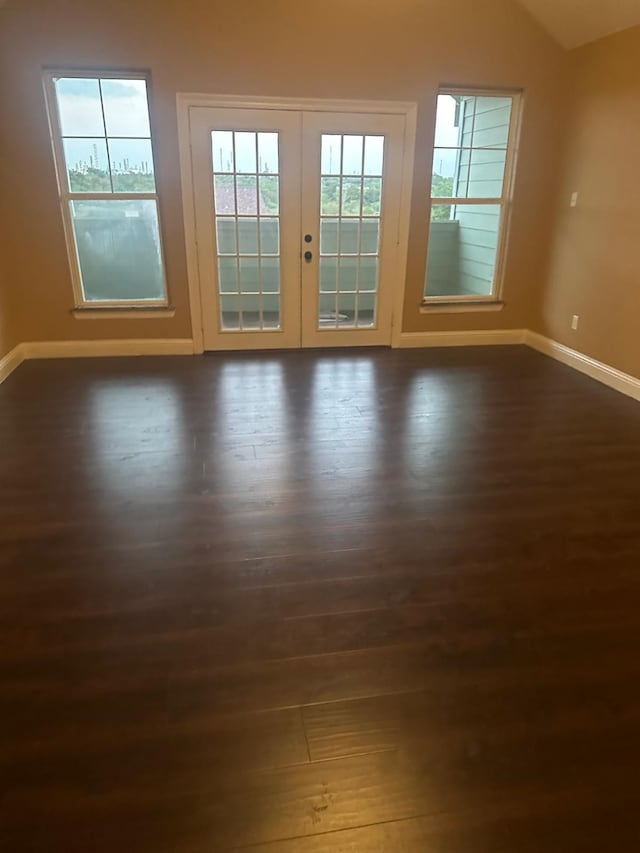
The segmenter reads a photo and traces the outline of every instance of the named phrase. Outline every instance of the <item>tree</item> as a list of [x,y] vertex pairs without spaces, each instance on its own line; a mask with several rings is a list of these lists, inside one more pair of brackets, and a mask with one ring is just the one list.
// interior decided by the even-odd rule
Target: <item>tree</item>
[[[454,189],[453,186],[454,181],[453,177],[444,177],[438,174],[434,174],[432,184],[432,198],[449,198],[453,196]],[[433,204],[431,211],[431,221],[449,221],[451,218],[451,205],[441,205]]]

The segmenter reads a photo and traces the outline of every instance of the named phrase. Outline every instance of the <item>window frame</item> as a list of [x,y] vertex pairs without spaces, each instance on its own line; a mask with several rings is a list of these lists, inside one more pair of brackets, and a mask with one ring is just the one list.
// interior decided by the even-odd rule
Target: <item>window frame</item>
[[[150,74],[146,71],[123,69],[71,69],[55,67],[45,69],[43,73],[43,84],[58,191],[74,298],[74,315],[87,311],[94,313],[118,311],[118,316],[125,316],[129,308],[133,316],[138,316],[143,309],[165,313],[170,306],[163,237],[162,221],[156,171],[155,133],[151,107],[151,85]],[[150,142],[154,168],[155,192],[73,192],[69,186],[67,167],[64,151],[62,131],[55,82],[59,78],[144,80],[146,85],[147,105],[149,118]],[[79,257],[69,202],[90,200],[115,201],[147,200],[155,202],[157,212],[160,256],[164,294],[163,298],[91,300],[85,298]]]
[[[485,296],[476,294],[428,296],[425,291],[421,301],[421,308],[445,310],[449,307],[453,310],[460,311],[467,305],[471,311],[474,306],[487,308],[502,304],[507,252],[510,229],[514,186],[519,148],[524,93],[521,89],[480,88],[457,86],[440,86],[436,95],[434,117],[434,131],[431,152],[429,178],[429,215],[427,233],[427,265],[425,269],[424,291],[428,288],[428,257],[432,223],[431,216],[434,205],[500,205],[500,223],[496,254],[496,265],[491,293]],[[434,197],[432,181],[436,144],[436,122],[438,99],[441,95],[481,97],[511,98],[512,106],[507,144],[502,196],[494,198],[460,197]],[[438,146],[448,148],[455,146]]]

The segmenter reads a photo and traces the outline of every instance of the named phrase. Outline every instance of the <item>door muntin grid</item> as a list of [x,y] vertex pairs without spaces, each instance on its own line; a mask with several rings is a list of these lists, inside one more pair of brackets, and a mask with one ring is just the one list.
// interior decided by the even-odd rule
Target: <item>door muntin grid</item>
[[215,222],[220,330],[239,332],[275,331],[281,329],[281,274],[279,133],[275,131],[213,130],[211,134],[214,192]]
[[377,319],[385,137],[379,134],[321,134],[321,174],[319,281],[317,329],[371,329],[376,327]]

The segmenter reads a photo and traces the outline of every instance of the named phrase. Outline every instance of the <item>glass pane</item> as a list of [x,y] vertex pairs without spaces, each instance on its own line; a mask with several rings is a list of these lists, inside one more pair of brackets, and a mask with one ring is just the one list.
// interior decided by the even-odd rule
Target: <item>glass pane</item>
[[320,257],[320,290],[323,292],[335,292],[337,289],[337,258]]
[[259,247],[258,242],[258,219],[240,219],[238,222],[238,232],[239,254],[258,254]]
[[382,180],[377,178],[366,178],[364,182],[363,215],[372,216],[381,216]]
[[343,139],[343,152],[342,175],[362,175],[363,171],[363,137],[358,135],[345,135]]
[[460,145],[460,114],[461,112],[459,104],[460,98],[449,95],[439,95],[437,99],[436,124],[435,135],[435,147],[442,147],[451,146],[455,147]]
[[278,133],[272,133],[262,132],[258,134],[259,171],[265,173],[277,173],[279,169],[278,140]]
[[506,161],[506,150],[479,150],[475,149],[470,152],[469,178],[467,192],[469,198],[500,198],[503,193],[504,178]]
[[432,197],[455,197],[458,189],[456,177],[459,176],[461,150],[457,149],[446,149],[434,148],[432,187]]
[[493,292],[501,217],[501,205],[480,205],[459,204],[455,205],[435,205],[432,209],[426,279],[425,296],[447,296],[458,297],[489,296]]
[[359,285],[360,291],[374,292],[377,290],[378,278],[378,270],[379,262],[377,257],[362,257],[360,260],[360,274]]
[[374,293],[364,293],[360,292],[358,299],[358,309],[356,319],[356,325],[359,327],[372,328],[375,324],[375,319],[376,299]]
[[[237,212],[239,216],[246,215],[255,215],[258,213],[257,178],[243,175],[236,176],[236,188]],[[262,206],[261,204],[261,212],[265,212]]]
[[109,139],[109,150],[114,192],[155,192],[155,184],[151,141],[147,139]]
[[318,328],[336,328],[338,324],[337,309],[337,297],[335,293],[320,293],[319,298],[319,307]]
[[360,250],[362,254],[377,254],[379,250],[379,239],[380,221],[377,219],[367,219],[362,221],[362,229],[361,246]]
[[260,219],[261,254],[266,255],[274,255],[279,253],[279,224],[277,219]]
[[331,135],[323,134],[321,142],[321,173],[324,175],[336,175],[340,174],[341,166],[341,135]]
[[361,212],[361,205],[362,183],[361,178],[344,178],[342,185],[342,195],[341,214],[344,216],[359,216]]
[[341,237],[341,246],[340,248],[341,254],[355,254],[359,252],[360,228],[360,220],[343,220],[340,227]]
[[383,172],[384,137],[380,136],[367,136],[365,144],[364,173],[367,175],[382,176]]
[[212,139],[212,155],[214,172],[221,173],[232,173],[234,169],[233,142],[233,133],[230,131],[213,131],[211,135]]
[[220,299],[221,313],[222,329],[227,330],[234,330],[240,328],[240,301],[241,297],[237,296],[229,296],[221,295]]
[[262,258],[261,260],[263,293],[278,293],[280,289],[280,258]]
[[68,138],[63,140],[64,155],[69,177],[69,187],[72,192],[111,192],[106,143],[104,139],[88,139]]
[[253,258],[241,257],[239,262],[240,268],[240,276],[241,292],[246,293],[258,293],[260,289],[259,263],[258,258]]
[[55,81],[55,86],[61,130],[63,136],[101,136],[105,134],[100,97],[99,83],[97,79],[71,78],[60,78]]
[[321,215],[338,215],[339,209],[340,179],[329,177],[321,179]]
[[217,250],[218,254],[236,254],[237,252],[235,219],[218,217],[216,220],[216,228]]
[[222,175],[215,175],[214,180],[215,212],[219,215],[235,215],[236,211],[235,188],[234,180],[232,176]]
[[338,219],[321,219],[320,244],[320,250],[321,254],[338,254]]
[[279,178],[274,176],[261,176],[259,180],[260,194],[260,211],[268,214],[278,214],[279,210]]
[[338,299],[338,325],[341,327],[353,327],[355,324],[355,314],[357,299],[356,294],[339,294]]
[[256,132],[249,132],[237,131],[235,134],[235,171],[241,173],[257,173],[256,150]]
[[101,79],[101,85],[107,136],[151,137],[150,131],[146,84],[145,80],[127,79]]
[[351,292],[357,290],[359,258],[341,258],[339,269],[339,290],[342,292]]
[[[487,198],[497,198],[502,196],[506,159],[506,151],[498,149],[466,149],[448,150],[436,149],[434,153],[434,171],[432,185],[432,197]],[[445,177],[444,172],[448,173]]]
[[84,295],[87,301],[165,299],[164,277],[161,255],[157,206],[154,200],[90,200],[69,202],[80,265]]
[[238,274],[236,258],[224,257],[218,260],[219,289],[221,293],[234,293],[238,292]]
[[512,99],[508,97],[488,97],[480,96],[475,99],[475,114],[472,147],[495,146],[506,148],[508,144],[512,107]]

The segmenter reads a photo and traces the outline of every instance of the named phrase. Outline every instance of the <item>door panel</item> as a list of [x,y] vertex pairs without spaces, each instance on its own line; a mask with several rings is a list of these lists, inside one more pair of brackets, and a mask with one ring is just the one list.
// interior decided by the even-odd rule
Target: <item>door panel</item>
[[302,251],[311,250],[312,257],[302,264],[302,346],[390,345],[393,296],[393,273],[396,262],[404,132],[404,116],[310,112],[303,114],[303,153],[305,165],[302,180],[302,221],[304,233],[312,238]]
[[205,349],[257,349],[309,346],[390,345],[393,292],[397,248],[405,119],[400,115],[286,110],[200,107],[190,110],[195,222]]
[[300,347],[300,255],[298,246],[300,227],[300,114],[292,111],[202,108],[191,113],[192,160],[194,165],[195,210],[205,349],[238,349]]

